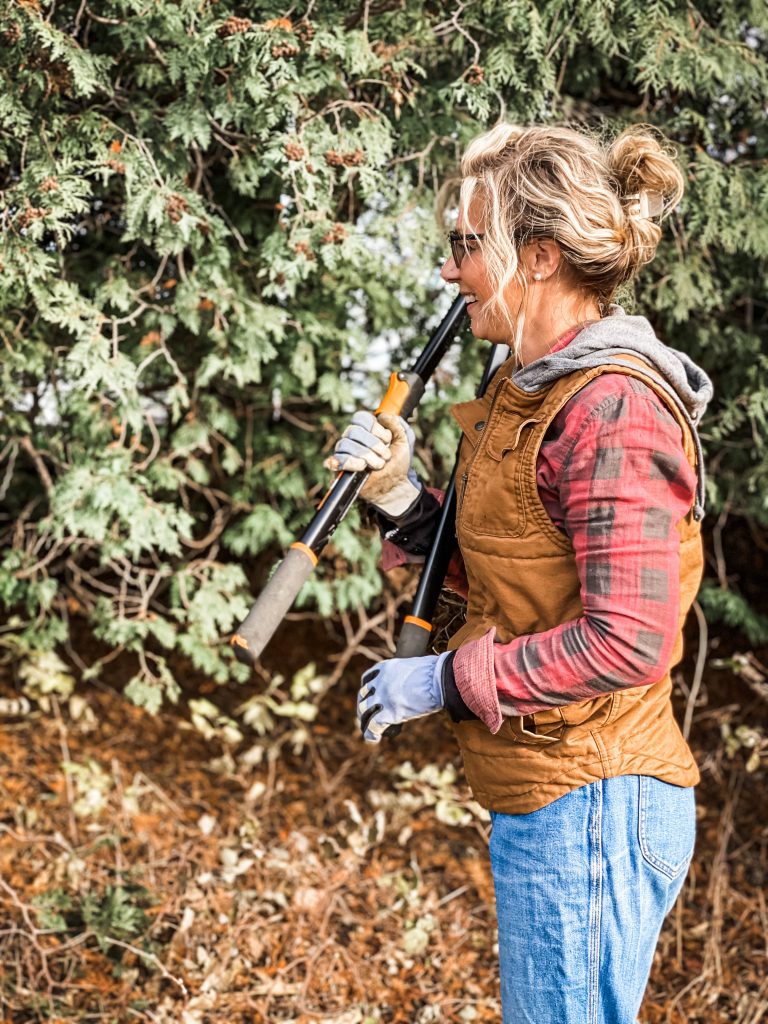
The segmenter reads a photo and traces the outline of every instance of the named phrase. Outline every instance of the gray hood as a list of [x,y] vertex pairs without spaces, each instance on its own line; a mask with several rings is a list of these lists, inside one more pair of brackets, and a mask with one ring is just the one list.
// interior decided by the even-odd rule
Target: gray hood
[[684,353],[667,347],[656,336],[646,317],[627,315],[621,306],[611,305],[609,316],[582,329],[572,342],[560,351],[543,357],[512,374],[512,381],[524,391],[534,392],[579,369],[587,369],[610,362],[632,366],[621,357],[627,355],[637,355],[649,364],[653,371],[649,374],[670,396],[683,414],[690,427],[696,445],[698,484],[694,513],[697,519],[703,518],[705,484],[703,455],[696,427],[713,395],[713,386],[707,375]]

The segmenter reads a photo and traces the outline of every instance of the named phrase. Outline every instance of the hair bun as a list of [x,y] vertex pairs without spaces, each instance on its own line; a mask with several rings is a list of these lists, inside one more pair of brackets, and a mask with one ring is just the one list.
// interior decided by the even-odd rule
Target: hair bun
[[608,151],[608,162],[611,173],[615,180],[618,194],[630,219],[661,217],[670,211],[679,203],[684,191],[684,181],[682,173],[673,156],[662,144],[655,130],[647,125],[627,129],[618,136]]

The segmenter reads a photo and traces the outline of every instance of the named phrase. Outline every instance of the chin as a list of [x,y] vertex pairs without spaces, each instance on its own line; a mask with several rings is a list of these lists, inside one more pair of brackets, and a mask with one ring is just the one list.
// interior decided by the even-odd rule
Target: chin
[[486,341],[491,344],[495,345],[500,344],[509,344],[509,340],[506,336],[502,336],[501,333],[483,325],[470,322],[470,328],[476,339]]

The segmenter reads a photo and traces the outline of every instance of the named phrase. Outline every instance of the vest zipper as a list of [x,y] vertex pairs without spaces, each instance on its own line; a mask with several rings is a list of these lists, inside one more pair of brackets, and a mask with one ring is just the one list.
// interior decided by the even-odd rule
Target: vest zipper
[[460,510],[463,503],[464,495],[466,488],[468,477],[468,473],[465,471],[462,477],[461,490],[460,490],[458,506]]
[[[479,441],[466,465],[462,478],[462,485],[458,503],[458,507],[456,519],[456,524],[458,527],[463,507],[464,496],[468,481],[468,476],[474,462],[481,448],[481,441]],[[498,401],[500,393],[503,389],[505,381],[503,380],[498,385],[488,409],[486,420],[486,428],[491,422],[494,409]]]

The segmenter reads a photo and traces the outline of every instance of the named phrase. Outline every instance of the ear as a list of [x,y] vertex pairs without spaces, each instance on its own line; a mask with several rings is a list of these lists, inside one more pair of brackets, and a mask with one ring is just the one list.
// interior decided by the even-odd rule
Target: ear
[[525,262],[530,275],[541,274],[540,280],[545,280],[553,275],[558,268],[561,258],[561,251],[559,245],[553,239],[536,239],[527,245]]

